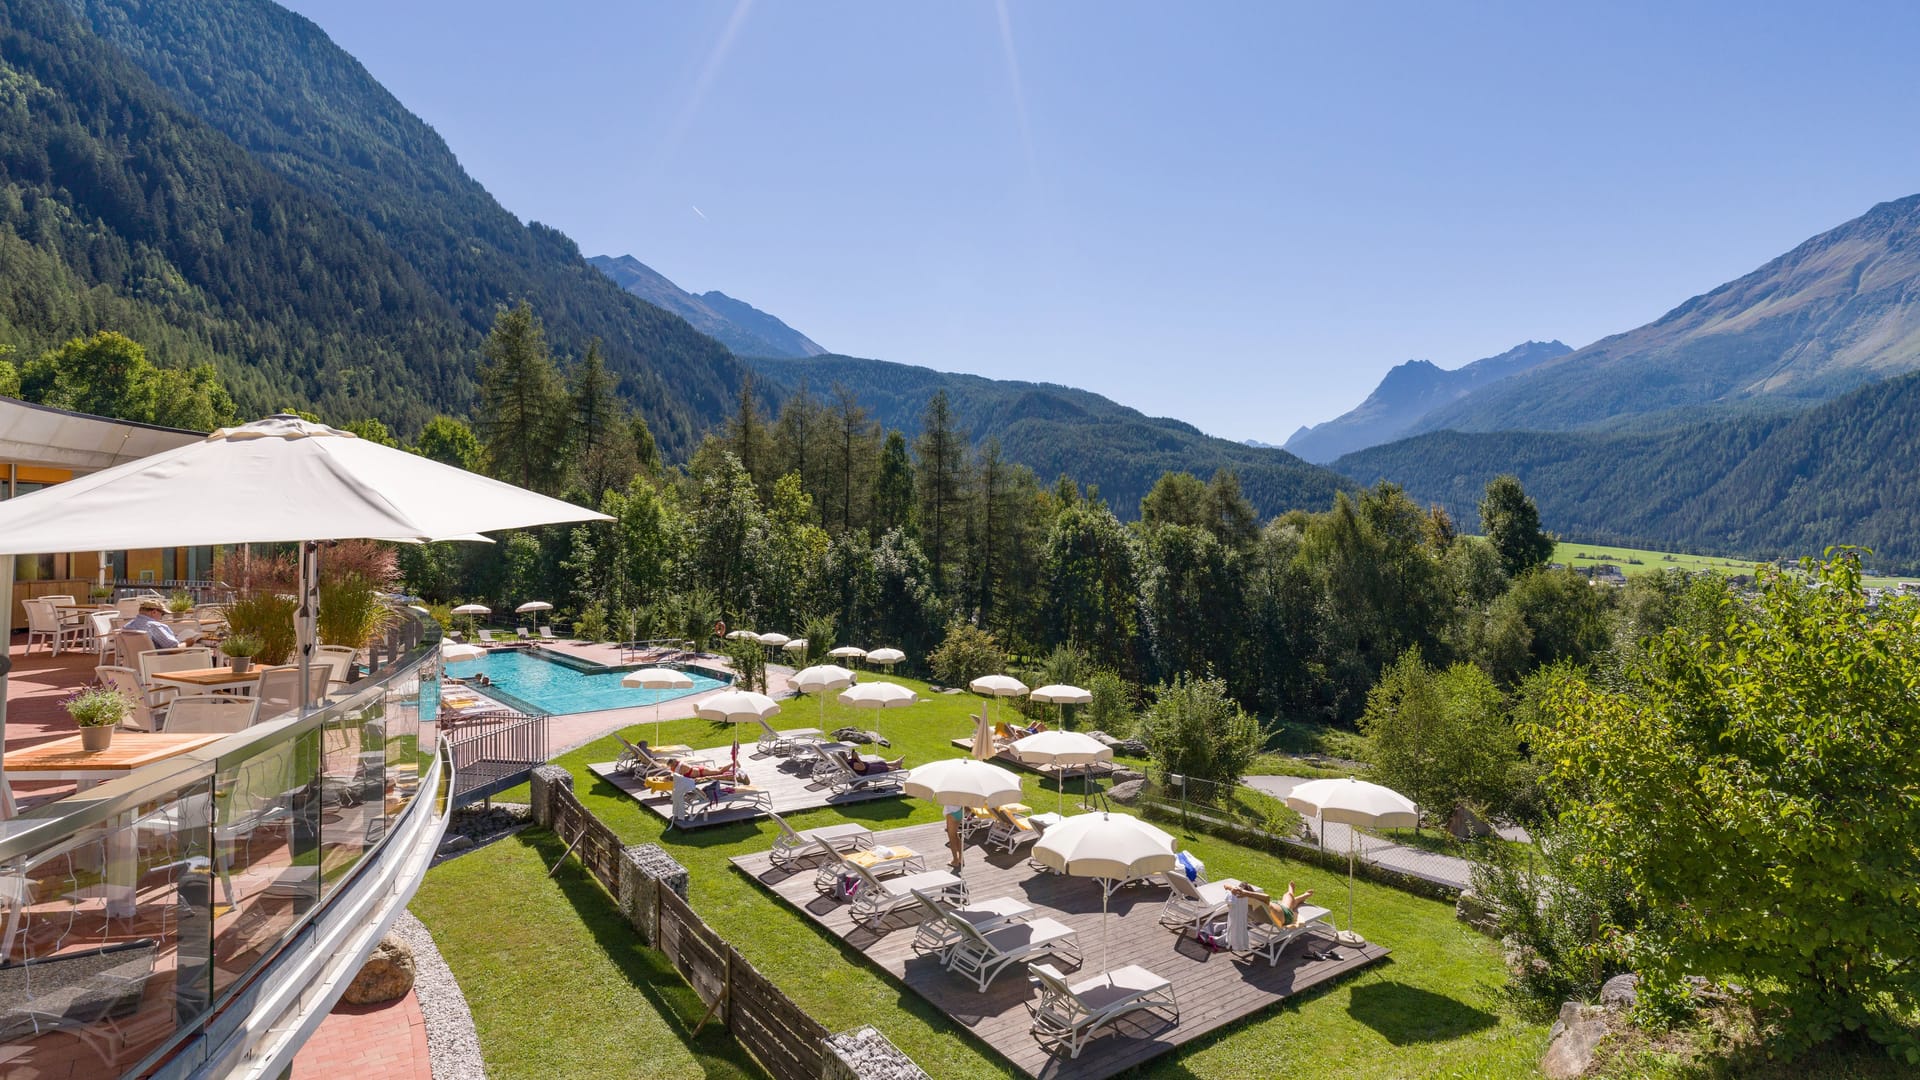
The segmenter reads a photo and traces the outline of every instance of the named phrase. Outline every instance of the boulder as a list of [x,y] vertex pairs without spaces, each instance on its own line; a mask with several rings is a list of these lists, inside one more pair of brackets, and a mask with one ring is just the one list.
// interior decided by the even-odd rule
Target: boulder
[[378,945],[343,994],[342,1000],[351,1005],[368,1005],[401,998],[413,988],[415,974],[414,956],[411,948],[397,935],[389,933]]
[[1144,779],[1138,779],[1117,784],[1108,791],[1107,795],[1112,801],[1124,804],[1131,804],[1138,801],[1142,796],[1147,783]]
[[1471,809],[1463,804],[1455,807],[1447,822],[1447,830],[1455,839],[1464,840],[1475,839],[1491,835],[1494,831],[1492,825]]
[[833,731],[832,736],[836,741],[859,744],[877,744],[883,746],[891,746],[890,742],[875,732],[849,727],[844,727]]
[[1497,932],[1499,910],[1496,905],[1469,890],[1461,893],[1456,902],[1456,919],[1484,934],[1493,935]]
[[1603,1006],[1630,1010],[1637,1002],[1638,976],[1631,973],[1624,973],[1610,978],[1604,982],[1598,998]]
[[1552,1080],[1572,1080],[1583,1075],[1592,1063],[1595,1051],[1610,1030],[1605,1009],[1576,1002],[1568,1002],[1563,1005],[1560,1016],[1551,1029],[1549,1046],[1539,1063],[1542,1074]]
[[1109,779],[1116,783],[1124,783],[1145,780],[1146,775],[1138,770],[1123,767],[1113,770],[1109,775]]

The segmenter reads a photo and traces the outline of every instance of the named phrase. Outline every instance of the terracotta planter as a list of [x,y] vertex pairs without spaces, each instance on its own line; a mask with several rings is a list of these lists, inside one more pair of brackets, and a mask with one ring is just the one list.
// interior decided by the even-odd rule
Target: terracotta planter
[[90,752],[102,751],[109,748],[115,729],[113,725],[105,726],[89,726],[80,728],[80,733],[83,750]]
[[252,666],[253,658],[249,656],[230,657],[231,670],[236,674],[244,674],[249,672]]

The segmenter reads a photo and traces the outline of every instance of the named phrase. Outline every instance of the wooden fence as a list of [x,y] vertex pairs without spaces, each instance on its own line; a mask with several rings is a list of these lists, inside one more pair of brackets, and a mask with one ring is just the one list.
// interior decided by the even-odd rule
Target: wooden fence
[[[695,1032],[710,1022],[723,1024],[777,1080],[816,1080],[822,1073],[825,1040],[831,1033],[750,964],[681,897],[669,887],[647,889],[652,895],[646,910],[626,912],[638,927],[654,926],[652,945],[666,956],[708,1007]],[[614,896],[621,897],[622,843],[617,835],[579,802],[569,785],[548,784],[553,831]]]

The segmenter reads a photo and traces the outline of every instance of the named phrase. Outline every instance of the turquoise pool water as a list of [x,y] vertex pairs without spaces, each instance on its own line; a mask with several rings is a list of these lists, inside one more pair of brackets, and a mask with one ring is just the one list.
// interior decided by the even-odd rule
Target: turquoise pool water
[[623,687],[620,681],[625,671],[587,673],[523,649],[502,649],[475,660],[445,664],[446,674],[466,680],[484,672],[494,684],[491,688],[476,687],[482,693],[499,698],[526,711],[563,714],[652,705],[683,696],[700,693],[727,685],[719,680],[689,671],[695,686],[685,691],[653,690]]

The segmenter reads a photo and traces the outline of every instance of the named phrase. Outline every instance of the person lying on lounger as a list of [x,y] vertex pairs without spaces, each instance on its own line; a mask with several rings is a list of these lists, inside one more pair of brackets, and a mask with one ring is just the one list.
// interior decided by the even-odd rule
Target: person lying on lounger
[[850,770],[859,775],[871,775],[903,769],[904,756],[890,761],[876,756],[870,757],[861,755],[853,750],[844,751],[843,757]]
[[669,769],[681,775],[696,779],[718,779],[745,782],[744,777],[737,775],[737,769],[731,765],[720,767],[709,767],[682,761],[676,758],[669,758],[666,765]]
[[1228,893],[1246,897],[1251,901],[1267,904],[1275,918],[1275,922],[1283,928],[1298,925],[1300,908],[1304,900],[1312,895],[1312,890],[1298,891],[1294,883],[1290,881],[1287,890],[1277,902],[1260,887],[1248,884],[1229,886]]

